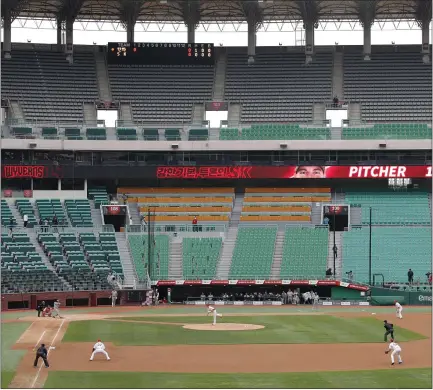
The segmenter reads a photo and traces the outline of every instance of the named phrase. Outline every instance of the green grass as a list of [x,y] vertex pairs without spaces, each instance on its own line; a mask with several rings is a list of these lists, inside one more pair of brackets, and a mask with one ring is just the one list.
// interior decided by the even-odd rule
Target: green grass
[[[266,344],[315,343],[342,343],[383,342],[384,331],[382,322],[376,319],[367,317],[359,318],[324,316],[247,316],[222,318],[226,322],[265,325],[264,329],[243,332],[235,331],[214,332],[183,329],[180,325],[169,325],[133,322],[122,322],[114,320],[106,321],[85,321],[71,322],[63,339],[64,342],[90,342],[100,338],[107,342],[112,342],[118,345],[174,345],[187,344],[191,345],[228,344]],[[191,317],[145,317],[136,318],[137,321],[155,321],[185,323],[210,323],[211,317]],[[396,328],[395,335],[400,342],[426,338],[421,335],[405,329]]]
[[12,350],[11,348],[30,325],[30,323],[21,322],[23,323],[2,323],[1,326],[1,388],[7,388],[10,382],[15,374],[15,370],[21,359],[25,355],[26,351],[22,350]]
[[391,375],[389,370],[303,373],[235,374],[191,374],[157,373],[117,372],[80,372],[77,376],[77,372],[50,372],[44,388],[65,388],[65,384],[70,388],[397,388],[431,388],[432,376],[430,367],[421,369],[393,369]]

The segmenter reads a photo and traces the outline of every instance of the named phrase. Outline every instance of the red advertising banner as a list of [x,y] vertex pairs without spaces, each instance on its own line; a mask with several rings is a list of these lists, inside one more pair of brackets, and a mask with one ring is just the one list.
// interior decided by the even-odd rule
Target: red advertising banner
[[157,168],[157,179],[263,179],[317,179],[324,178],[347,179],[359,179],[363,178],[374,179],[403,178],[432,178],[432,166],[320,166],[306,165],[304,166],[204,166],[200,167],[194,166],[173,167],[167,166],[161,166]]
[[38,165],[2,165],[1,177],[4,179],[33,179],[54,178],[58,178],[62,177],[62,167],[54,165],[50,166]]

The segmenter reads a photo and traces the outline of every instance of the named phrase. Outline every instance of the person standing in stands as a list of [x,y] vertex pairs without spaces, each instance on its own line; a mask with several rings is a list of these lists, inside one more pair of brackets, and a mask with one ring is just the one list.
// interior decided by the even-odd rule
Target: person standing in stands
[[413,284],[413,278],[414,274],[412,270],[410,269],[409,269],[407,274],[408,278],[408,282],[410,286],[411,285]]
[[47,348],[46,350],[45,344],[41,344],[41,346],[37,349],[34,363],[34,367],[36,368],[38,363],[39,358],[42,358],[47,369],[49,367],[49,363],[47,359],[48,353]]
[[24,214],[23,218],[24,224],[24,228],[26,228],[28,224],[28,215],[26,214]]
[[193,232],[197,232],[198,230],[198,225],[197,227],[198,221],[197,216],[195,216],[192,221],[193,228]]
[[338,249],[336,245],[333,246],[333,250],[334,258],[336,259],[338,256]]
[[12,216],[11,216],[9,221],[9,225],[10,233],[14,232],[13,231],[14,224],[14,220]]

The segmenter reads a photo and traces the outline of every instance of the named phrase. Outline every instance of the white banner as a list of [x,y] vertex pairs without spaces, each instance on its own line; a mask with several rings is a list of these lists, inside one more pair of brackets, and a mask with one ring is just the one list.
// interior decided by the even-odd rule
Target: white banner
[[205,285],[210,285],[211,284],[211,280],[202,280],[202,284]]
[[318,282],[318,280],[309,280],[309,285],[312,285],[316,286]]
[[255,280],[255,284],[258,285],[263,285],[264,284],[264,280]]
[[359,305],[362,306],[368,306],[371,304],[368,302],[359,302]]
[[216,301],[215,300],[214,305],[223,305],[226,303],[223,301]]
[[280,301],[272,301],[272,305],[273,305],[277,306],[282,305],[282,302]]
[[263,305],[263,302],[261,301],[253,301],[253,305],[256,306]]
[[195,304],[198,305],[204,305],[207,303],[204,301],[195,301]]
[[184,284],[184,280],[176,280],[175,283],[177,285],[183,285]]
[[322,304],[324,306],[331,306],[334,304],[332,302],[328,301],[323,301]]
[[238,281],[239,280],[229,280],[229,285],[236,285]]
[[290,285],[291,284],[291,280],[282,280],[282,285]]
[[341,302],[341,306],[350,306],[351,304],[351,302]]
[[349,283],[344,282],[340,282],[340,286],[343,287],[348,287],[349,285]]
[[232,303],[236,306],[239,306],[244,305],[244,302],[242,301],[235,301]]

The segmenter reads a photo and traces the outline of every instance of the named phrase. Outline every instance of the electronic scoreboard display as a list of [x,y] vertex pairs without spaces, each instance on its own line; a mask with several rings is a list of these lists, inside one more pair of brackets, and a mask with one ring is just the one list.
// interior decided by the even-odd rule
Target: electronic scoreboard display
[[209,44],[197,43],[193,44],[179,43],[108,43],[108,51],[107,60],[108,64],[125,65],[214,65],[214,44]]

